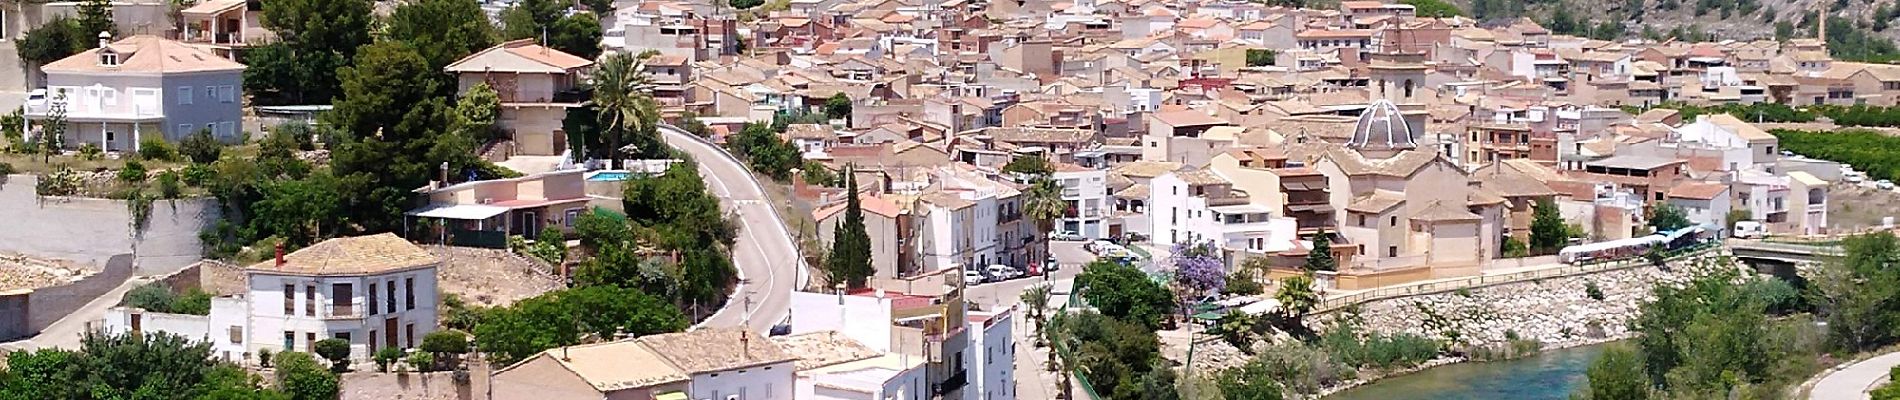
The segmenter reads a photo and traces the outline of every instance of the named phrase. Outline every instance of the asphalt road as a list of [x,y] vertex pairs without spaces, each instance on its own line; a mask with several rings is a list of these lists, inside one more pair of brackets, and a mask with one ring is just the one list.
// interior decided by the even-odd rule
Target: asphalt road
[[1889,353],[1856,363],[1829,374],[1816,383],[1810,391],[1809,400],[1861,400],[1870,398],[1869,392],[1875,385],[1888,379],[1890,366],[1900,365],[1900,353]]
[[722,150],[691,134],[670,126],[662,126],[660,131],[668,144],[689,154],[694,158],[709,190],[721,199],[722,206],[740,225],[731,255],[741,281],[725,306],[694,328],[747,326],[756,332],[765,333],[789,316],[791,293],[806,279],[802,260],[789,233],[756,178],[740,163]]
[[[1032,285],[1043,282],[1045,277],[1032,276],[1005,281],[980,284],[967,289],[967,299],[986,310],[995,310],[1005,308],[1020,302],[1021,293]],[[1051,242],[1050,252],[1056,257],[1060,267],[1048,280],[1062,280],[1073,279],[1082,269],[1083,265],[1094,260],[1096,256],[1082,249],[1082,242],[1064,242]]]

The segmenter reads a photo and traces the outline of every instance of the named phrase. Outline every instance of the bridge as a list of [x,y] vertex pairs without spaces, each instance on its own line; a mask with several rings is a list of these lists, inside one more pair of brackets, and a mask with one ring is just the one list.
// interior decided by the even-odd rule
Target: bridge
[[1836,257],[1844,255],[1840,242],[1836,240],[1792,241],[1733,239],[1728,239],[1726,243],[1734,257],[1754,267],[1762,272],[1778,276],[1790,277],[1814,264]]

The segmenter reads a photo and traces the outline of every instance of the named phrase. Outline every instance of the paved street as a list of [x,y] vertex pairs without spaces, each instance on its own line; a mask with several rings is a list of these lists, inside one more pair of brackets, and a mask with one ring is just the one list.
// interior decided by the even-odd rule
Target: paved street
[[1855,363],[1825,376],[1810,391],[1809,400],[1861,400],[1870,398],[1868,391],[1878,384],[1891,379],[1888,375],[1891,367],[1900,364],[1900,352],[1886,354]]
[[[976,285],[968,290],[968,300],[987,310],[1001,309],[1020,303],[1020,294],[1031,285],[1044,282],[1044,277],[1031,276],[1007,281]],[[1080,271],[1083,265],[1093,260],[1095,256],[1082,249],[1082,242],[1051,242],[1051,251],[1056,257],[1061,267],[1053,275],[1048,277],[1049,280],[1064,280],[1073,279]]]
[[702,322],[700,326],[723,327],[746,325],[755,331],[764,333],[788,316],[791,294],[799,286],[804,274],[801,258],[787,230],[760,185],[744,166],[725,152],[691,134],[670,126],[662,126],[663,137],[668,144],[689,154],[697,161],[700,173],[706,181],[708,189],[722,200],[722,205],[739,223],[739,230],[731,255],[742,282],[735,290],[726,307]]

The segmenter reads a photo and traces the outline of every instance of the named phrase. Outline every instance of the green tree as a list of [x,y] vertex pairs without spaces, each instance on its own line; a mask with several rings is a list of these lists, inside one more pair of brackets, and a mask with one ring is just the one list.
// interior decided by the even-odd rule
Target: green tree
[[851,99],[844,92],[838,92],[828,98],[824,104],[825,115],[832,119],[847,119],[851,116],[853,104]]
[[1122,400],[1176,400],[1180,396],[1174,389],[1175,376],[1166,361],[1160,357],[1158,340],[1151,327],[1135,321],[1130,321],[1092,312],[1084,312],[1064,317],[1059,326],[1063,345],[1073,353],[1064,356],[1079,373],[1095,384],[1095,390],[1107,399]]
[[1530,251],[1526,244],[1513,236],[1505,235],[1500,246],[1503,257],[1512,258],[1518,258],[1530,256]]
[[1271,66],[1275,64],[1277,55],[1276,51],[1272,49],[1247,49],[1245,53],[1245,62],[1247,67],[1254,67]]
[[1420,17],[1424,17],[1445,18],[1457,16],[1464,16],[1462,10],[1453,5],[1442,0],[1400,0],[1399,3],[1414,6],[1416,15]]
[[1314,290],[1314,278],[1309,275],[1295,275],[1281,278],[1280,283],[1280,290],[1275,295],[1275,299],[1279,301],[1284,312],[1291,316],[1300,316],[1309,312],[1318,305],[1319,297]]
[[500,131],[494,127],[500,113],[499,94],[486,83],[482,82],[474,85],[462,93],[456,104],[456,125],[455,130],[461,134],[481,142],[500,138]]
[[16,45],[16,52],[21,60],[34,64],[42,65],[68,57],[96,46],[96,31],[88,36],[78,21],[61,16],[56,16],[36,28],[27,32]]
[[1134,266],[1102,260],[1088,264],[1076,278],[1076,284],[1085,300],[1106,316],[1140,325],[1152,330],[1161,326],[1163,319],[1174,307],[1171,293],[1165,287]]
[[295,400],[329,400],[337,398],[340,391],[340,382],[337,375],[321,366],[313,356],[307,353],[286,351],[275,355],[277,386]]
[[147,171],[141,162],[137,160],[128,160],[124,165],[117,173],[117,180],[126,183],[135,185],[143,183],[148,177]]
[[498,364],[510,364],[547,349],[615,338],[618,333],[636,336],[679,331],[687,326],[686,318],[673,305],[635,289],[606,286],[591,286],[551,292],[519,301],[512,306],[493,309],[484,316],[474,331],[476,348],[487,354]]
[[183,138],[180,143],[179,149],[184,157],[194,163],[201,164],[210,164],[217,161],[221,156],[224,145],[211,136],[209,129],[202,129]]
[[84,0],[77,5],[78,23],[82,33],[95,37],[102,33],[107,33],[114,37],[118,37],[118,31],[114,21],[112,6],[110,0]]
[[147,398],[199,398],[237,393],[252,394],[246,399],[274,399],[282,397],[260,387],[255,380],[240,368],[211,358],[210,345],[162,332],[147,332],[139,335],[127,334],[112,335],[89,333],[82,336],[80,350],[44,349],[31,352],[15,351],[6,356],[6,368],[0,370],[0,399],[124,399]]
[[63,93],[53,94],[53,98],[50,102],[50,109],[45,120],[41,121],[41,133],[35,137],[38,150],[42,155],[42,163],[49,163],[52,155],[61,153],[63,149],[64,134],[68,128],[67,119],[66,97]]
[[1671,231],[1691,226],[1692,222],[1689,221],[1685,212],[1679,207],[1675,205],[1666,203],[1655,205],[1651,210],[1650,221],[1650,225],[1655,228],[1658,232]]
[[1312,240],[1313,246],[1308,253],[1304,264],[1306,271],[1334,271],[1337,269],[1336,262],[1332,253],[1329,234],[1322,228],[1319,232],[1314,235]]
[[316,354],[326,360],[332,362],[330,368],[332,372],[339,373],[347,372],[349,364],[350,346],[349,342],[341,339],[331,338],[321,340],[315,343],[313,347]]
[[325,104],[339,93],[341,81],[337,69],[350,64],[359,47],[371,43],[372,5],[370,0],[272,0],[264,3],[262,24],[276,35],[279,41],[246,52],[245,89],[261,104]]
[[573,3],[554,0],[525,0],[505,10],[499,15],[502,25],[502,37],[508,40],[534,38],[539,39],[544,38],[549,47],[584,58],[593,59],[601,54],[599,44],[603,33],[597,16],[592,13],[575,13],[569,16],[565,11]]
[[1816,300],[1827,310],[1828,339],[1833,348],[1849,351],[1871,350],[1896,341],[1896,331],[1900,329],[1900,311],[1894,311],[1892,305],[1900,303],[1900,270],[1893,267],[1900,260],[1900,241],[1892,233],[1881,232],[1846,238],[1842,243],[1843,256],[1821,263],[1810,280],[1818,295]]
[[1030,156],[1026,155],[1014,157],[1002,167],[1001,171],[1012,173],[1034,176],[1048,175],[1054,172],[1053,167],[1046,158],[1039,156]]
[[1589,384],[1579,389],[1580,395],[1587,399],[1616,399],[1641,400],[1649,397],[1648,388],[1650,384],[1648,378],[1644,374],[1643,358],[1635,350],[1623,345],[1610,345],[1589,366],[1586,374]]
[[594,105],[600,109],[607,144],[606,157],[611,160],[611,168],[620,168],[622,141],[628,141],[642,153],[662,151],[664,145],[652,129],[658,120],[657,110],[642,103],[650,102],[651,83],[649,75],[645,73],[645,59],[655,53],[649,52],[638,55],[623,53],[613,53],[602,58],[596,71],[591,78]]
[[1023,192],[1022,209],[1023,215],[1031,219],[1036,223],[1037,233],[1033,240],[1040,244],[1041,252],[1036,254],[1051,255],[1049,234],[1054,228],[1055,221],[1069,211],[1069,203],[1061,198],[1061,189],[1054,180],[1045,175],[1032,178],[1028,188]]
[[[470,0],[420,0],[400,3],[384,22],[383,33],[386,38],[407,43],[418,50],[431,68],[438,71],[460,58],[493,45],[497,34],[478,2]],[[445,89],[452,90],[452,86],[444,85]]]
[[1569,240],[1566,224],[1561,215],[1557,205],[1551,199],[1539,199],[1534,207],[1530,238],[1530,249],[1537,254],[1553,254],[1559,249],[1566,245]]
[[844,218],[836,227],[829,255],[826,259],[829,282],[836,284],[843,284],[853,289],[866,287],[870,278],[875,272],[872,266],[870,238],[864,225],[864,217],[856,179],[851,166],[847,166],[845,173],[845,187],[846,207],[844,211]]

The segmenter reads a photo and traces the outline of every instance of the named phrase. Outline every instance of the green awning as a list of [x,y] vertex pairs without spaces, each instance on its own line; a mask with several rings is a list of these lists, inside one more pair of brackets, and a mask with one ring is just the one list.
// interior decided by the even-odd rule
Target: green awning
[[1216,321],[1222,318],[1222,314],[1213,312],[1204,312],[1193,315],[1193,318],[1201,320],[1212,321]]
[[689,397],[685,394],[681,392],[669,392],[665,393],[662,393],[655,396],[655,400],[689,400]]

